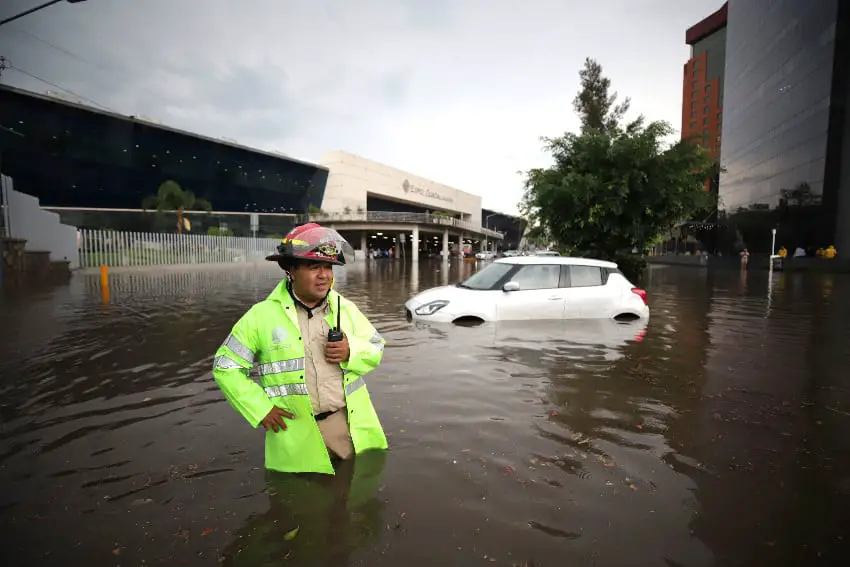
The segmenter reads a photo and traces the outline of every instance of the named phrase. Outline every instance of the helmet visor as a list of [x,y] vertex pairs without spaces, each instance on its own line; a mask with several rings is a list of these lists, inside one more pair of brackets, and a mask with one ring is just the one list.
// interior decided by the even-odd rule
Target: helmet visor
[[350,243],[335,230],[325,227],[317,227],[304,230],[288,241],[292,246],[293,256],[307,260],[318,261],[326,261],[336,263],[352,264],[355,260],[354,250]]

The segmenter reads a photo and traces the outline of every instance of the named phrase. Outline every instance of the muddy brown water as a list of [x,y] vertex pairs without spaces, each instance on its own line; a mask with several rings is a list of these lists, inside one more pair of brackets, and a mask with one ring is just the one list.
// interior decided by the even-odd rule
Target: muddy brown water
[[692,268],[654,268],[646,281],[652,313],[649,323],[569,322],[487,325],[476,328],[414,325],[404,320],[401,303],[415,291],[457,280],[475,267],[422,262],[416,270],[397,262],[381,261],[351,267],[341,278],[337,288],[360,305],[388,341],[382,366],[366,378],[392,446],[388,453],[358,460],[326,480],[264,472],[262,433],[249,428],[225,402],[209,374],[213,354],[239,315],[274,286],[280,273],[269,269],[116,274],[105,305],[94,277],[76,276],[67,287],[4,293],[0,306],[0,535],[0,561],[5,565],[313,565],[758,566],[846,564],[850,540],[850,279],[826,275],[712,273]]

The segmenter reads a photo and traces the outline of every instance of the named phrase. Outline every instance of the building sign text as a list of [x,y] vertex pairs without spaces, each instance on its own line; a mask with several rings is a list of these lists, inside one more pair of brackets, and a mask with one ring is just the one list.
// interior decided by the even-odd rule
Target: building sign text
[[402,184],[403,191],[407,194],[417,194],[429,198],[451,203],[453,202],[453,198],[442,195],[432,190],[417,186],[409,182],[406,178]]

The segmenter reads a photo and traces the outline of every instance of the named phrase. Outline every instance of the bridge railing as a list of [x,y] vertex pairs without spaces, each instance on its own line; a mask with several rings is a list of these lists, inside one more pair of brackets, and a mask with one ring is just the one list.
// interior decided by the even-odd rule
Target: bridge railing
[[299,216],[298,223],[307,222],[337,222],[341,223],[350,222],[368,223],[372,222],[379,223],[383,222],[388,223],[417,224],[434,225],[450,228],[454,228],[478,234],[482,234],[495,239],[503,239],[504,237],[502,233],[451,217],[426,213],[397,212],[381,211],[367,211],[363,212],[343,213],[316,213]]

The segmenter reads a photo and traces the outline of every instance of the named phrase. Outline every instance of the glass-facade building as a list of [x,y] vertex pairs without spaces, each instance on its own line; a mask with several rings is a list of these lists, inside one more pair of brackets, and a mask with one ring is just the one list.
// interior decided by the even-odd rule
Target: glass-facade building
[[[310,205],[321,206],[328,174],[327,168],[227,142],[185,132],[133,117],[127,117],[7,86],[0,86],[0,170],[14,180],[15,189],[38,198],[42,206],[108,209],[140,209],[144,198],[156,194],[161,182],[172,180],[210,202],[215,212],[305,213]],[[236,224],[249,222],[249,215],[229,216]],[[125,214],[115,213],[110,218],[130,218]],[[132,230],[140,228],[112,226]]]
[[722,237],[721,249],[732,253],[745,247],[751,252],[770,253],[772,228],[777,228],[776,247],[814,249],[835,244],[841,256],[847,256],[850,209],[850,124],[848,120],[848,80],[850,65],[847,55],[850,3],[843,0],[729,0],[728,10],[721,167],[719,190]]
[[497,212],[492,210],[482,208],[481,212],[482,218],[482,223],[487,228],[501,232],[505,238],[500,242],[496,242],[499,249],[503,251],[508,250],[518,250],[526,227],[526,222],[520,217]]

